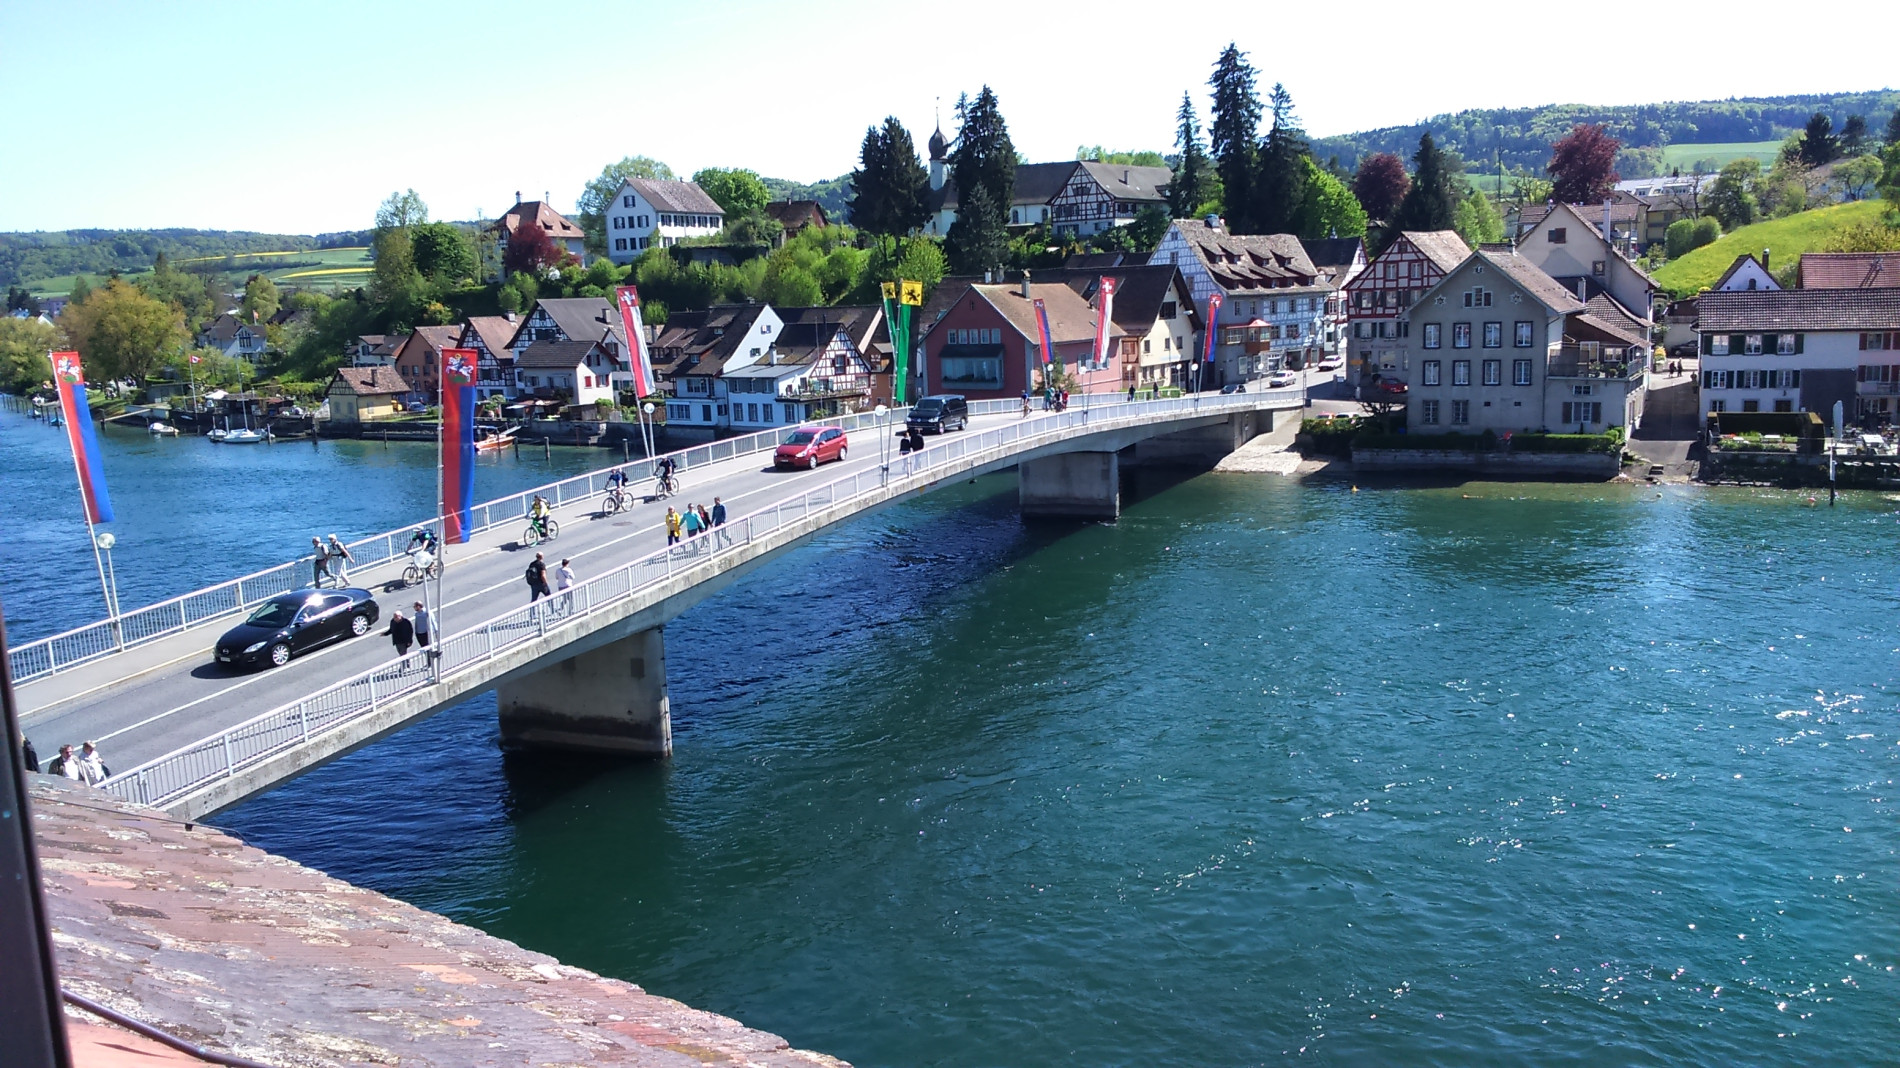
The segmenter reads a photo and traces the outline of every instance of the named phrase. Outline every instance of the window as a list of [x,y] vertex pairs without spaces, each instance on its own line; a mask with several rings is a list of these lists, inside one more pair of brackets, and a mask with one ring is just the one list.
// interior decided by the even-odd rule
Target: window
[[1774,411],[1778,413],[1787,413],[1792,412],[1792,401],[1784,399],[1774,401]]
[[1796,353],[1796,334],[1778,334],[1777,339],[1777,353],[1783,355],[1791,355]]
[[943,358],[938,362],[942,385],[969,388],[1000,388],[1003,384],[1000,359],[996,357],[978,357],[959,356]]
[[1492,305],[1493,294],[1482,287],[1475,287],[1463,294],[1463,306],[1468,307],[1488,307]]
[[1547,231],[1547,242],[1553,244],[1563,244],[1567,242],[1567,229],[1561,228],[1553,228]]
[[1760,355],[1763,351],[1763,335],[1757,334],[1749,334],[1744,337],[1744,355]]
[[1710,342],[1710,355],[1729,355],[1729,335],[1718,334],[1711,337]]
[[1742,412],[1749,413],[1759,412],[1760,408],[1760,403],[1758,400],[1748,399],[1743,401],[1743,405]]
[[1895,342],[1900,341],[1900,335],[1882,332],[1864,333],[1859,335],[1859,346],[1861,350],[1885,350],[1900,346]]
[[1502,344],[1502,322],[1485,322],[1483,326],[1483,348],[1500,348]]
[[712,406],[709,404],[701,404],[701,421],[711,423],[713,419]]
[[1470,402],[1466,400],[1452,400],[1451,421],[1453,425],[1465,425],[1469,423]]
[[1172,320],[1176,318],[1177,314],[1177,305],[1175,301],[1164,301],[1161,307],[1160,318],[1168,320]]
[[1425,386],[1436,386],[1440,385],[1441,362],[1437,360],[1427,360],[1422,363],[1422,379],[1421,384]]
[[746,405],[747,413],[746,417],[748,422],[759,422],[758,408],[758,404],[754,403],[749,403]]
[[1573,396],[1589,396],[1593,394],[1593,386],[1588,384],[1579,384],[1572,387]]
[[1489,359],[1483,362],[1483,384],[1487,386],[1496,386],[1501,385],[1501,360]]
[[1532,361],[1525,359],[1513,360],[1514,372],[1514,384],[1518,386],[1530,386],[1532,382]]
[[623,207],[630,208],[634,207],[634,199],[632,195],[627,195],[623,197]]
[[1462,349],[1471,347],[1471,324],[1467,322],[1458,322],[1453,324],[1453,348]]
[[1583,425],[1601,422],[1601,402],[1565,402],[1562,406],[1562,422],[1567,425],[1572,423]]
[[1592,275],[1600,277],[1606,273],[1606,261],[1597,260],[1592,262]]
[[1439,421],[1439,402],[1435,400],[1423,400],[1420,405],[1421,411],[1421,424],[1426,425],[1437,425]]
[[1423,327],[1423,347],[1427,349],[1437,349],[1441,347],[1441,339],[1442,323],[1425,323]]
[[1717,399],[1710,402],[1710,410],[1719,413],[1726,411],[1726,401],[1721,399]]
[[1452,386],[1470,386],[1471,360],[1454,360],[1453,365],[1453,371]]
[[1514,325],[1514,347],[1523,348],[1533,347],[1533,323],[1529,321],[1517,321]]
[[783,412],[783,421],[788,424],[798,421],[797,420],[796,406],[791,404],[782,404]]

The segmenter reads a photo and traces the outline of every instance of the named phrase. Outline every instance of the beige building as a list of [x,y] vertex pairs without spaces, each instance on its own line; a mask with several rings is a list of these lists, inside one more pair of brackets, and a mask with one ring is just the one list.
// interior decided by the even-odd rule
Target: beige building
[[356,425],[401,414],[404,410],[400,401],[410,388],[391,366],[339,368],[325,392],[330,412],[329,421],[341,425]]

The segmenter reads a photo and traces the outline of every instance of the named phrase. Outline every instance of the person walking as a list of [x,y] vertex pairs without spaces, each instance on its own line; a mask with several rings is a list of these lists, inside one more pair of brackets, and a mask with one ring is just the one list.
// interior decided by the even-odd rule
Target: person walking
[[1128,402],[1133,403],[1136,399],[1137,386],[1131,382],[1127,390]]
[[720,544],[728,546],[733,544],[730,534],[723,529],[727,519],[727,511],[720,498],[716,496],[710,515],[713,528],[717,533]]
[[700,527],[701,533],[710,533],[713,525],[712,518],[708,509],[702,504],[694,506],[700,521]]
[[664,522],[667,536],[667,543],[669,547],[678,544],[681,539],[682,520],[680,515],[673,507],[669,506],[666,513]]
[[354,563],[353,557],[337,535],[333,533],[329,537],[327,552],[330,559],[330,569],[335,579],[338,588],[344,588],[348,586],[347,566]]
[[418,600],[414,602],[410,619],[413,627],[414,635],[417,645],[426,650],[430,645],[430,639],[432,619],[423,601]]
[[324,588],[330,576],[329,563],[329,553],[320,536],[312,536],[313,548],[313,587],[320,589]]
[[531,593],[530,603],[537,601],[542,597],[550,595],[547,577],[547,566],[544,558],[544,554],[537,552],[533,560],[527,567],[525,577]]
[[78,758],[70,744],[61,745],[58,755],[47,765],[46,774],[70,779],[76,781],[84,781],[84,775]]
[[563,558],[556,572],[556,587],[562,594],[560,606],[558,610],[561,614],[570,613],[573,607],[573,588],[575,581],[575,574],[571,567],[571,558]]
[[41,765],[36,750],[23,731],[19,731],[19,739],[24,770],[38,774],[41,770]]
[[689,542],[699,534],[701,529],[701,521],[696,506],[688,503],[681,517],[681,524],[686,538]]
[[79,758],[80,769],[85,781],[90,785],[97,786],[111,776],[110,768],[104,764],[102,755],[93,741],[84,741]]
[[414,624],[399,611],[392,612],[386,633],[390,638],[398,654],[405,662],[415,638]]
[[1026,419],[1031,413],[1030,391],[1026,388],[1022,391],[1021,398],[1021,416]]

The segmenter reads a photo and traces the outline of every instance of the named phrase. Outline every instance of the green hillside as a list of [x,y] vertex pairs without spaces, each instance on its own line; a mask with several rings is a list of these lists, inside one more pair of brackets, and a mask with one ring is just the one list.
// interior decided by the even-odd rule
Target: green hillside
[[1765,169],[1773,165],[1783,143],[1780,139],[1750,142],[1669,144],[1661,148],[1662,167],[1665,171],[1678,169],[1685,173],[1714,173],[1727,163],[1739,158],[1753,158],[1762,163]]
[[225,270],[258,270],[274,256],[286,260],[302,257],[317,260],[338,247],[367,245],[367,233],[292,235],[186,229],[156,230],[84,230],[0,233],[0,287],[20,285],[42,295],[69,292],[75,277],[84,274],[93,285],[115,270],[125,276],[148,270],[161,252],[181,267],[203,269],[212,263]]
[[1752,253],[1759,257],[1764,249],[1769,250],[1771,270],[1793,263],[1803,251],[1820,251],[1836,233],[1851,226],[1880,223],[1887,206],[1883,200],[1868,200],[1821,208],[1746,226],[1664,265],[1653,274],[1662,290],[1674,298],[1689,297],[1703,288],[1713,286],[1739,255]]

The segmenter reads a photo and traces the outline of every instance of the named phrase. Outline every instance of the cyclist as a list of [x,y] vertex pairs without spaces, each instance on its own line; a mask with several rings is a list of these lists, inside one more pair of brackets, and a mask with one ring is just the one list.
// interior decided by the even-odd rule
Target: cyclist
[[433,555],[436,547],[436,537],[433,531],[427,527],[418,527],[413,533],[407,547],[406,552],[413,555],[419,550],[428,555]]
[[548,527],[547,522],[551,514],[551,506],[544,496],[536,494],[531,503],[529,511],[530,518],[540,536],[544,538],[548,538]]
[[677,487],[675,480],[676,461],[671,455],[664,455],[656,463],[655,470],[658,487],[662,495],[669,495],[676,491]]
[[606,488],[609,505],[609,510],[617,510],[624,507],[627,503],[626,492],[630,479],[624,468],[615,468],[606,479]]

